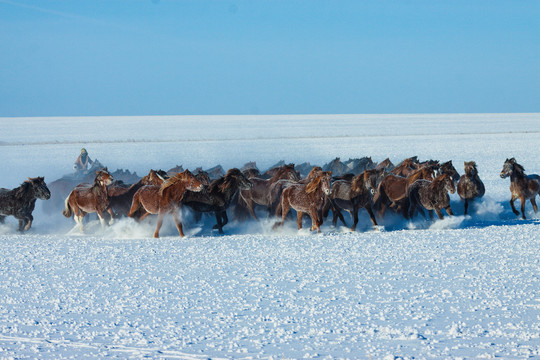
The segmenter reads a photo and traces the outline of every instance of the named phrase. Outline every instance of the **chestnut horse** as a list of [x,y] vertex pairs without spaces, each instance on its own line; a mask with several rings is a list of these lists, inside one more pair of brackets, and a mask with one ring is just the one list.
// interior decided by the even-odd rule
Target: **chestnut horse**
[[530,200],[531,203],[535,212],[539,211],[536,202],[536,195],[539,195],[540,187],[540,176],[535,174],[525,175],[524,171],[524,167],[517,163],[514,158],[506,159],[500,175],[501,179],[510,176],[510,186],[511,196],[510,205],[515,215],[519,215],[519,214],[514,205],[514,201],[519,198],[521,203],[521,210],[522,218],[526,220],[525,211],[525,204],[526,200]]
[[158,218],[155,231],[153,236],[159,239],[159,233],[165,214],[171,213],[180,236],[184,237],[182,222],[178,218],[178,210],[186,190],[197,192],[203,190],[203,185],[187,168],[185,171],[175,174],[163,182],[161,186],[151,185],[146,185],[142,187],[134,194],[131,208],[129,212],[128,216],[132,217],[139,211],[143,212],[140,221],[150,214],[158,214]]
[[252,185],[250,181],[242,173],[238,168],[229,169],[224,176],[211,182],[209,186],[204,191],[198,192],[187,192],[184,197],[182,203],[188,206],[197,212],[214,212],[216,218],[217,224],[212,227],[218,229],[219,233],[223,235],[223,228],[228,222],[226,211],[232,200],[239,190],[244,190],[249,189]]
[[255,177],[249,178],[249,179],[253,185],[249,190],[240,190],[240,195],[238,201],[238,205],[245,207],[254,219],[258,220],[254,210],[254,203],[267,207],[270,211],[271,207],[268,201],[268,195],[271,185],[279,180],[286,179],[295,182],[299,180],[299,175],[294,168],[294,164],[289,164],[283,166],[275,172],[273,176],[269,179],[263,179]]
[[166,172],[162,170],[150,170],[148,174],[142,178],[136,183],[129,186],[125,186],[113,183],[108,187],[109,205],[113,210],[116,216],[127,216],[131,207],[134,194],[140,188],[145,185],[153,185],[160,186],[168,176]]
[[44,181],[44,177],[38,177],[36,178],[28,178],[23,184],[16,188],[11,190],[3,188],[0,188],[0,223],[4,223],[5,217],[11,215],[20,221],[18,231],[29,230],[32,224],[33,218],[32,213],[35,206],[36,199],[48,200],[50,198],[51,194]]
[[419,168],[419,167],[416,155],[415,157],[408,158],[404,160],[399,164],[392,169],[391,173],[398,176],[406,177],[410,175],[414,172]]
[[105,221],[102,212],[107,211],[111,217],[109,224],[112,224],[114,220],[114,215],[112,210],[109,206],[109,200],[107,186],[111,184],[113,180],[112,176],[108,171],[107,166],[103,169],[96,172],[96,176],[93,184],[85,183],[77,185],[69,194],[65,201],[65,208],[62,214],[66,217],[73,215],[76,222],[79,226],[82,233],[83,229],[83,219],[86,214],[96,212],[104,229]]
[[297,181],[293,181],[288,179],[279,180],[272,184],[271,185],[267,194],[267,202],[269,205],[269,212],[278,216],[281,216],[281,195],[284,189],[291,185],[298,183],[303,184],[308,184],[312,180],[321,174],[323,170],[320,166],[314,166],[310,171],[305,178]]
[[432,180],[434,179],[434,173],[436,165],[425,166],[412,172],[407,178],[390,174],[382,179],[382,180],[378,186],[376,194],[373,199],[374,205],[379,212],[379,217],[384,217],[387,205],[394,208],[398,211],[402,211],[404,217],[407,217],[408,202],[407,194],[407,190],[409,186],[419,179]]
[[317,230],[320,234],[320,225],[322,225],[322,220],[319,213],[323,205],[325,195],[330,195],[331,191],[331,185],[332,173],[323,171],[316,177],[307,184],[294,184],[284,189],[281,198],[281,207],[282,211],[281,218],[281,222],[274,223],[274,229],[278,226],[283,226],[284,222],[291,207],[297,211],[297,223],[298,229],[302,229],[302,219],[304,212],[310,215],[312,222],[311,230]]
[[[362,173],[354,177],[351,181],[341,180],[335,181],[332,185],[332,192],[329,196],[329,201],[327,203],[331,206],[333,214],[332,224],[336,226],[338,216],[345,225],[341,210],[345,210],[349,212],[353,221],[351,231],[355,231],[358,221],[358,212],[361,207],[366,209],[374,226],[378,226],[371,205],[372,201],[372,197],[375,192],[375,188],[376,174],[379,172],[375,170],[367,170]],[[326,215],[328,211],[325,209]]]
[[454,181],[449,174],[443,174],[438,176],[432,181],[421,179],[414,182],[408,189],[409,205],[409,218],[413,217],[416,210],[420,210],[425,218],[425,214],[422,208],[428,209],[429,217],[433,219],[433,209],[439,218],[439,219],[443,219],[442,209],[444,208],[449,215],[454,216],[450,206],[450,198],[447,192],[455,193]]
[[464,215],[467,215],[469,202],[477,198],[484,196],[485,192],[485,188],[483,183],[479,178],[477,169],[474,160],[469,162],[464,162],[464,168],[465,174],[461,176],[457,185],[457,192],[461,199],[465,201],[464,206]]

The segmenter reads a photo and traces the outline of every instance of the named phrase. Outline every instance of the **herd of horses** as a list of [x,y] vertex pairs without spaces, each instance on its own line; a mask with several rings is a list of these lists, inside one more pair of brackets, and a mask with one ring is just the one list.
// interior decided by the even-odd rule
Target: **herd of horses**
[[[464,214],[468,213],[469,203],[485,195],[485,187],[479,176],[475,162],[464,162],[464,175],[460,176],[451,161],[442,163],[432,160],[421,162],[416,157],[408,158],[395,167],[389,159],[377,164],[367,157],[343,162],[338,158],[323,166],[299,165],[279,163],[262,174],[252,162],[239,169],[234,167],[225,172],[220,166],[204,171],[200,167],[193,173],[178,166],[166,172],[162,170],[151,170],[142,179],[128,171],[118,170],[116,175],[96,161],[96,168],[79,177],[69,176],[53,182],[50,191],[42,177],[30,178],[15,190],[0,189],[0,224],[9,215],[19,219],[19,231],[29,230],[33,220],[32,214],[37,199],[46,200],[63,196],[64,217],[73,217],[80,230],[84,232],[84,216],[90,213],[96,213],[103,227],[114,222],[115,217],[130,217],[141,221],[151,214],[157,215],[157,224],[153,235],[157,238],[165,216],[171,214],[180,236],[184,236],[183,227],[179,214],[180,208],[190,208],[198,222],[203,213],[213,213],[216,219],[215,227],[221,234],[228,221],[227,210],[232,211],[237,219],[258,218],[256,209],[265,208],[269,216],[277,216],[279,220],[274,225],[274,229],[282,227],[292,207],[297,213],[297,227],[301,229],[304,216],[311,218],[311,230],[319,232],[324,221],[332,210],[332,224],[336,227],[338,219],[347,227],[342,211],[350,213],[352,219],[351,230],[355,231],[358,221],[358,213],[361,208],[366,210],[374,227],[378,226],[377,218],[382,219],[389,210],[411,220],[419,212],[426,218],[425,209],[432,220],[434,211],[441,220],[444,210],[452,217],[449,193],[457,193],[464,202]],[[540,175],[526,175],[523,167],[512,158],[505,161],[500,178],[510,177],[511,207],[516,216],[520,214],[513,204],[517,198],[521,203],[521,217],[525,219],[525,203],[528,199],[537,213],[536,195],[540,194]],[[118,178],[137,180],[129,184]]]

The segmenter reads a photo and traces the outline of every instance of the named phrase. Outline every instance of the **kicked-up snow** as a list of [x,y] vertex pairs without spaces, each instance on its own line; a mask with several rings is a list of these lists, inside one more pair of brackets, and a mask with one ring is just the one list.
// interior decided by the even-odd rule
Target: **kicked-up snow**
[[463,161],[476,161],[487,195],[470,206],[471,216],[463,216],[463,205],[456,194],[450,196],[455,216],[429,222],[419,217],[409,222],[391,214],[380,220],[380,227],[372,231],[367,213],[361,209],[358,233],[332,227],[328,218],[319,235],[297,228],[291,219],[280,232],[271,230],[275,218],[241,222],[231,219],[222,237],[211,229],[214,219],[206,216],[199,225],[187,211],[183,215],[187,237],[179,238],[170,218],[166,222],[161,240],[151,238],[155,224],[152,218],[140,224],[124,218],[102,231],[98,221],[90,220],[83,235],[74,226],[74,220],[40,209],[44,201],[38,200],[31,231],[20,235],[13,217],[0,226],[0,358],[178,358],[183,359],[244,358],[462,359],[475,358],[540,358],[540,256],[539,216],[527,202],[527,221],[513,215],[509,206],[509,180],[498,177],[505,159],[513,156],[530,173],[540,173],[538,155],[540,114],[466,114],[462,115],[346,115],[251,117],[207,117],[0,119],[5,131],[0,139],[2,187],[14,188],[28,177],[43,176],[48,183],[69,172],[82,145],[110,169],[127,168],[143,175],[151,168],[167,169],[180,163],[191,169],[222,164],[225,169],[255,160],[262,170],[281,160],[323,165],[338,156],[342,158],[370,156],[377,162],[389,157],[395,163],[416,154],[420,159],[452,160],[461,174]]

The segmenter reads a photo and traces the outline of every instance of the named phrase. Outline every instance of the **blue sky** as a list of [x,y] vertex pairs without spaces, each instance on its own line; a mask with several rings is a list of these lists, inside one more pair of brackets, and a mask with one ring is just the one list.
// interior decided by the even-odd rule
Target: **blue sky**
[[540,1],[383,1],[252,0],[248,1],[220,0],[108,0],[60,0],[56,1],[0,0],[0,116],[172,115],[193,114],[408,113],[519,112],[540,112]]

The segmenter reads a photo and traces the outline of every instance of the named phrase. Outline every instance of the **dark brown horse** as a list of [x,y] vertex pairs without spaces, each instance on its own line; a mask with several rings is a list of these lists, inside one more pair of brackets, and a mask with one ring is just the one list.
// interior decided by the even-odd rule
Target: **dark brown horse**
[[349,212],[353,221],[351,231],[355,231],[358,221],[358,212],[361,207],[365,208],[369,215],[372,222],[373,226],[378,226],[371,205],[372,201],[372,197],[375,192],[375,188],[376,170],[367,170],[362,173],[354,177],[351,181],[341,180],[335,181],[332,185],[332,192],[329,196],[329,203],[333,213],[333,217],[332,224],[336,226],[338,216],[345,225],[341,210],[344,210]]
[[109,201],[109,205],[112,209],[116,217],[121,216],[128,216],[128,214],[132,204],[133,197],[137,190],[143,186],[150,185],[160,186],[168,176],[166,172],[162,170],[150,170],[148,174],[142,178],[136,183],[128,186],[121,184],[115,184],[116,181],[111,184],[108,188]]
[[443,219],[442,209],[445,209],[449,216],[454,216],[450,206],[450,198],[447,192],[455,193],[455,189],[454,182],[449,174],[443,174],[438,176],[432,181],[421,179],[414,182],[408,189],[409,205],[409,218],[413,217],[416,210],[420,211],[425,218],[424,208],[428,210],[431,219],[433,216],[433,209],[439,218],[439,219]]
[[251,182],[245,177],[238,168],[229,169],[224,176],[211,182],[209,186],[204,191],[198,192],[187,191],[182,202],[197,212],[214,212],[217,222],[213,228],[218,230],[221,235],[223,232],[223,228],[228,222],[226,211],[232,200],[239,190],[248,189],[252,186]]
[[18,187],[11,190],[3,188],[0,188],[0,223],[4,223],[5,216],[13,216],[19,220],[19,225],[18,230],[22,232],[24,230],[29,230],[32,224],[33,218],[32,214],[37,199],[47,200],[50,198],[51,194],[44,181],[44,177],[38,177],[36,178],[29,178]]
[[96,172],[96,176],[93,184],[85,183],[77,185],[68,196],[65,201],[65,208],[62,214],[66,217],[70,217],[73,215],[76,222],[79,226],[82,233],[83,229],[83,219],[86,214],[96,212],[100,220],[102,227],[105,227],[105,221],[102,212],[107,211],[111,217],[109,224],[112,224],[114,220],[114,215],[112,210],[109,206],[109,200],[107,186],[111,184],[114,179],[105,166],[105,168]]
[[409,186],[419,179],[434,180],[434,171],[435,165],[432,166],[425,166],[412,172],[408,177],[403,177],[391,174],[383,178],[377,188],[376,194],[373,199],[374,205],[379,212],[379,217],[384,217],[386,209],[389,206],[403,213],[404,217],[407,217],[408,203],[407,190]]
[[172,215],[180,236],[184,236],[182,224],[178,217],[178,210],[185,194],[186,190],[197,192],[203,190],[203,185],[188,169],[174,175],[165,181],[161,186],[149,185],[143,186],[135,193],[130,211],[128,216],[132,217],[136,213],[140,211],[144,214],[140,217],[140,221],[150,214],[158,214],[158,218],[155,231],[153,236],[158,239],[159,233],[165,214],[169,213]]
[[320,175],[313,179],[307,184],[294,184],[286,188],[281,195],[281,222],[277,222],[273,227],[282,226],[291,207],[297,211],[297,223],[298,229],[302,229],[302,218],[304,213],[308,213],[312,221],[311,231],[316,229],[320,234],[320,228],[322,221],[320,214],[323,204],[325,195],[330,195],[331,191],[331,184],[332,172],[321,172]]
[[535,174],[525,175],[523,166],[517,163],[514,158],[510,159],[506,159],[502,170],[499,177],[503,178],[510,177],[510,186],[511,196],[510,205],[515,215],[519,215],[519,214],[514,205],[514,201],[519,198],[521,203],[521,210],[522,218],[526,220],[525,211],[525,204],[526,200],[530,200],[531,203],[535,212],[539,211],[536,202],[536,197],[539,193],[540,189],[540,176]]
[[255,177],[249,179],[253,185],[249,190],[241,190],[238,201],[238,205],[246,208],[253,218],[257,220],[257,217],[254,210],[254,203],[260,205],[264,206],[270,209],[271,205],[268,201],[268,195],[271,185],[279,180],[289,180],[295,182],[299,180],[299,175],[296,171],[293,164],[289,164],[283,166],[275,172],[271,179],[263,179]]
[[484,196],[485,192],[485,188],[483,183],[479,177],[475,161],[471,161],[469,162],[464,162],[464,168],[465,174],[461,176],[457,185],[457,192],[461,199],[465,201],[464,206],[464,214],[467,215],[469,202],[477,198]]

